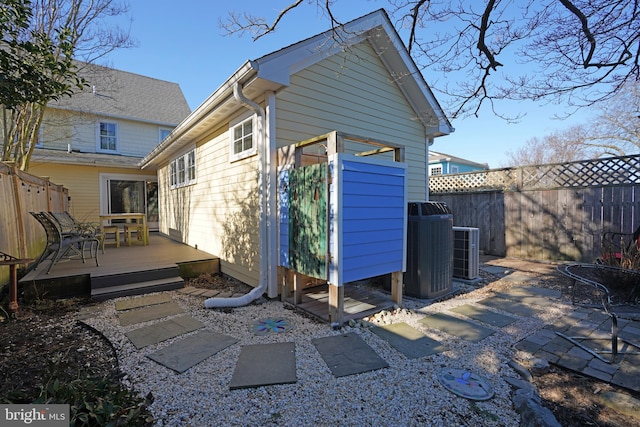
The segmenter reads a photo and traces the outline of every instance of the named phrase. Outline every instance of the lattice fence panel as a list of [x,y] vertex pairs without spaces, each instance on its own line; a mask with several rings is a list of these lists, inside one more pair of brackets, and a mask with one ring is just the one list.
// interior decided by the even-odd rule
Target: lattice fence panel
[[634,155],[556,164],[540,165],[482,171],[460,174],[438,175],[429,177],[429,191],[433,194],[458,193],[462,192],[535,190],[561,188],[577,188],[636,184],[640,183],[640,155]]

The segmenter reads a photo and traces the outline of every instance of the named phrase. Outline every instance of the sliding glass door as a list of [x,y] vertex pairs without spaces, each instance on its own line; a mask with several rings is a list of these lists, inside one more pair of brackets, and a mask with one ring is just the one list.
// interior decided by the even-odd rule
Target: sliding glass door
[[147,213],[147,222],[150,230],[157,230],[159,218],[158,211],[158,187],[156,177],[151,177],[131,175],[111,175],[103,174],[101,180],[102,201],[101,212],[108,213]]

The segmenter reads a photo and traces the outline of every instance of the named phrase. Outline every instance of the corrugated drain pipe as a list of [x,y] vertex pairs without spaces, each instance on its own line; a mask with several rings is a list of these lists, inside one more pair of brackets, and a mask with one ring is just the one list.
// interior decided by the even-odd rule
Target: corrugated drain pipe
[[265,195],[266,187],[267,162],[269,157],[265,128],[266,124],[266,114],[264,109],[257,103],[245,97],[239,83],[235,83],[233,92],[235,99],[246,107],[255,111],[259,118],[258,126],[258,130],[259,170],[258,182],[259,192],[259,211],[260,245],[260,264],[259,285],[243,296],[230,298],[210,298],[204,301],[205,308],[234,307],[238,307],[250,304],[253,301],[263,295],[267,288],[267,276],[266,272],[268,259],[268,246],[266,241],[267,237],[265,215],[266,209],[265,205],[266,201]]

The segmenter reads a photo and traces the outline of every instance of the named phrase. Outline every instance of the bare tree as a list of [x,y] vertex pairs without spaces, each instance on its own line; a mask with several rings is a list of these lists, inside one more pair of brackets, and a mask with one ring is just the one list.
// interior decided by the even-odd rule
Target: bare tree
[[[82,80],[78,78],[77,71],[81,71],[83,64],[97,60],[113,50],[133,45],[127,32],[110,23],[109,19],[127,13],[127,5],[115,0],[11,0],[11,4],[21,4],[30,8],[27,19],[18,26],[10,28],[15,33],[3,32],[2,49],[18,41],[25,41],[37,46],[44,42],[47,48],[43,51],[29,48],[16,50],[20,63],[50,64],[45,73],[46,81],[64,90],[47,93],[38,92],[39,84],[32,84],[23,91],[25,96],[2,100],[3,120],[2,161],[14,162],[20,169],[27,170],[31,156],[38,140],[40,126],[47,103],[64,95],[71,95],[82,88]],[[1,13],[0,17],[6,25],[12,17],[8,14]],[[68,68],[63,69],[61,64]]]
[[625,155],[640,154],[640,82],[632,82],[626,84],[615,96],[599,105],[598,113],[594,119],[590,122],[589,131],[583,143],[588,150],[599,155],[620,156]]
[[540,138],[533,138],[527,141],[524,146],[516,150],[507,152],[508,164],[503,166],[517,166],[537,164],[558,163],[602,157],[631,155],[640,154],[640,82],[632,82],[626,84],[616,95],[609,99],[600,103],[598,107],[593,109],[595,114],[587,123],[573,126],[565,130],[555,132]]
[[[513,118],[498,111],[496,101],[503,99],[564,101],[575,107],[589,106],[618,94],[626,82],[637,81],[640,77],[640,2],[633,0],[489,0],[482,2],[467,0],[389,0],[389,14],[398,29],[406,30],[408,37],[405,41],[411,54],[428,77],[434,89],[446,94],[447,108],[452,118],[479,113],[482,106],[487,105],[498,115],[508,119]],[[255,40],[273,32],[293,9],[314,6],[325,14],[334,28],[341,23],[333,8],[336,0],[296,0],[269,19],[248,14],[232,14],[220,25],[230,34],[250,33]],[[435,81],[435,73],[440,73],[441,81]]]
[[562,163],[586,159],[597,156],[592,149],[584,144],[589,131],[587,125],[576,125],[565,130],[554,132],[543,137],[535,137],[528,140],[521,148],[507,152],[507,164],[503,165],[505,167],[510,167],[532,165],[539,165],[553,163]]

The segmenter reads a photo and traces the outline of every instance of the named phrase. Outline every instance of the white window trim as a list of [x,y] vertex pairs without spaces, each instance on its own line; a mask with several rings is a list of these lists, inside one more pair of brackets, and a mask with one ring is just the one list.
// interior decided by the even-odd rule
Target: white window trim
[[[233,162],[253,156],[257,154],[257,125],[256,114],[248,112],[229,122],[229,161]],[[248,120],[252,120],[252,148],[238,153],[234,153],[234,129],[239,125],[243,124]]]
[[107,182],[109,180],[136,181],[144,181],[157,182],[158,177],[154,175],[119,174],[115,173],[99,173],[100,214],[106,214],[109,210],[109,196]]
[[[168,168],[169,180],[170,188],[173,189],[193,185],[197,182],[197,160],[196,149],[192,148],[191,150],[183,153],[175,158],[169,163]],[[193,177],[190,179],[189,168],[189,156],[192,155],[194,160],[193,171]],[[184,162],[183,179],[181,182],[180,178],[180,172],[178,166],[181,160]],[[175,182],[173,182],[172,171],[175,171]]]
[[[440,175],[444,174],[443,173],[443,168],[441,164],[437,165],[429,166],[429,176]],[[438,173],[433,173],[436,172]]]
[[[118,122],[112,120],[98,119],[96,126],[96,152],[105,153],[120,153],[120,127]],[[115,130],[116,146],[115,150],[103,149],[101,146],[100,123],[115,124]]]

